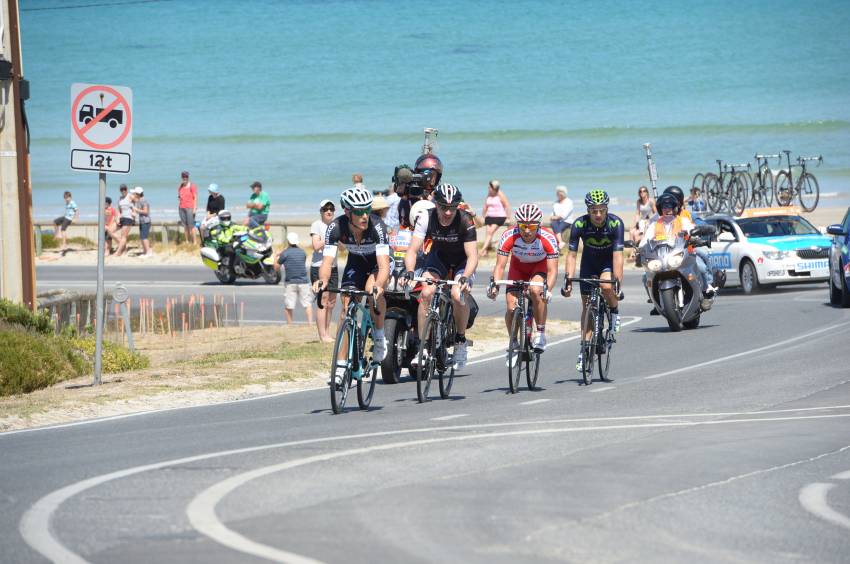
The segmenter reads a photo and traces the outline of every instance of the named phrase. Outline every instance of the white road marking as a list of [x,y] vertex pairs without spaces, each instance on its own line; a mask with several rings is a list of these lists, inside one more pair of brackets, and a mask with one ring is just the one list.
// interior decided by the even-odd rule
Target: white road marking
[[435,421],[445,421],[460,418],[469,416],[469,414],[452,414],[454,415],[450,415],[439,417],[433,418],[430,420]]
[[755,348],[707,361],[645,377],[642,379],[646,380],[655,379],[680,373],[742,357],[751,355],[760,352],[787,345],[800,340],[808,339],[816,335],[850,325],[850,321],[833,325],[791,338],[760,347]]
[[548,399],[535,399],[537,400],[532,400],[528,401],[520,402],[520,405],[531,405],[548,402],[552,400]]
[[[115,480],[154,470],[222,457],[310,444],[431,432],[444,432],[448,430],[497,428],[501,427],[590,422],[647,420],[671,418],[693,418],[739,416],[847,409],[849,405],[794,409],[772,410],[757,412],[733,412],[590,418],[564,419],[545,421],[520,421],[384,431],[369,433],[316,438],[213,452],[133,467],[97,476],[68,485],[43,496],[26,511],[19,522],[19,532],[27,544],[49,560],[78,564],[86,561],[57,541],[51,531],[51,521],[54,513],[65,501],[87,490]],[[799,417],[748,419],[711,421],[675,422],[652,424],[595,426],[573,428],[559,432],[574,431],[607,430],[651,427],[680,427],[684,426],[794,420],[845,417],[850,417],[850,413]]]
[[612,390],[617,388],[614,386],[606,386],[608,387],[595,388],[591,390],[590,389],[590,393],[594,393],[607,391]]
[[827,493],[836,485],[828,483],[811,483],[801,489],[799,495],[799,501],[803,508],[815,515],[829,522],[844,528],[850,529],[850,518],[836,511],[829,506],[827,499]]
[[830,478],[835,479],[842,480],[846,480],[850,479],[850,471],[846,471],[835,475]]
[[[256,479],[286,470],[315,463],[351,456],[431,444],[489,439],[511,436],[524,436],[602,430],[618,428],[625,429],[649,427],[678,426],[682,423],[656,423],[650,424],[602,426],[559,429],[542,429],[476,434],[407,441],[357,448],[311,456],[262,467],[230,477],[217,483],[198,494],[187,506],[186,515],[194,528],[214,541],[233,550],[279,562],[302,562],[291,558],[306,558],[286,551],[254,541],[230,529],[218,518],[215,509],[219,502],[236,489]],[[730,478],[726,480],[656,497],[659,499],[675,496],[733,481],[752,475],[781,468],[777,467]],[[744,420],[732,421],[720,421],[683,423],[687,425],[717,424],[757,420]],[[779,420],[804,419],[810,417],[850,417],[846,415],[806,416],[795,418],[773,418]],[[781,466],[786,467],[813,460],[808,459]],[[620,511],[627,506],[615,509]]]

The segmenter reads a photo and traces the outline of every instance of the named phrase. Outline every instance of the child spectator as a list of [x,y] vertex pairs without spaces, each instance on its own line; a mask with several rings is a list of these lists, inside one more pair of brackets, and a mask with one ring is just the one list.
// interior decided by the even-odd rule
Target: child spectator
[[312,306],[314,298],[308,278],[306,264],[306,252],[298,246],[299,240],[298,234],[293,232],[288,234],[287,239],[289,247],[280,253],[275,264],[275,270],[284,269],[284,293],[285,313],[287,324],[291,324],[293,320],[293,311],[298,300],[305,309],[308,323],[313,323],[313,315]]
[[68,252],[67,241],[67,227],[73,222],[77,220],[79,213],[78,207],[72,198],[71,191],[64,191],[65,209],[64,215],[59,217],[54,220],[54,224],[56,227],[56,237],[60,238],[62,242],[60,249],[63,255]]
[[149,235],[151,227],[150,207],[148,202],[144,197],[143,188],[138,186],[133,189],[133,193],[135,198],[134,205],[134,211],[135,211],[140,234],[140,240],[142,247],[141,258],[150,258],[153,254],[149,239]]

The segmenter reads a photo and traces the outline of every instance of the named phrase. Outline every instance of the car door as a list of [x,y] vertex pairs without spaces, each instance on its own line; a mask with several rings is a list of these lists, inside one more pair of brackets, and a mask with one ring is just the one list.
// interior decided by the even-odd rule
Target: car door
[[835,287],[840,288],[842,276],[850,287],[850,271],[842,269],[842,265],[846,265],[850,264],[850,209],[849,207],[842,222],[842,228],[845,234],[840,236],[833,236],[830,257],[830,274]]
[[710,265],[713,270],[726,270],[727,284],[732,283],[739,283],[739,277],[737,268],[738,262],[737,256],[741,251],[737,248],[740,244],[740,239],[733,225],[727,220],[718,218],[708,221],[716,227],[717,231],[709,250]]

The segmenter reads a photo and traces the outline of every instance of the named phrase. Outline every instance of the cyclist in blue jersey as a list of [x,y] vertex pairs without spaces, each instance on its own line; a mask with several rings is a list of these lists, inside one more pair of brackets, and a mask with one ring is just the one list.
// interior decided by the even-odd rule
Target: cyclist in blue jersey
[[[574,222],[570,236],[565,270],[567,279],[574,277],[579,241],[584,243],[579,273],[579,277],[584,278],[597,277],[604,280],[615,279],[619,284],[623,279],[624,222],[618,216],[608,213],[609,196],[604,190],[594,189],[586,194],[585,201],[588,213]],[[581,283],[582,305],[581,322],[583,345],[592,338],[592,325],[587,315],[587,308],[592,288],[589,284]],[[601,290],[612,314],[613,331],[618,332],[620,328],[620,318],[618,310],[618,293],[613,284],[601,284]],[[561,293],[568,298],[572,292],[572,284],[567,282]],[[581,372],[583,365],[583,356],[580,352],[577,361],[576,368]]]

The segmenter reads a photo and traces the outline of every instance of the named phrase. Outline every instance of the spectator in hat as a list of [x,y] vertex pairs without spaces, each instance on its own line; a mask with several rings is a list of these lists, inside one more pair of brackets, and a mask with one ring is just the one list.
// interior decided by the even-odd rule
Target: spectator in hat
[[246,206],[249,210],[248,223],[249,227],[255,227],[264,225],[268,218],[270,207],[270,199],[266,192],[263,192],[262,185],[258,180],[251,184],[252,193]]
[[210,228],[218,224],[218,212],[226,209],[225,203],[225,199],[218,184],[213,183],[208,186],[209,195],[206,207],[206,215],[204,220],[201,224],[199,230],[202,241],[208,237]]
[[[328,227],[335,217],[335,205],[331,200],[325,199],[320,202],[320,218],[313,222],[310,227],[310,233],[313,251],[310,269],[310,283],[314,283],[318,278],[319,268],[322,264],[325,235]],[[322,299],[323,307],[316,310],[316,320],[319,339],[323,342],[332,342],[333,338],[329,334],[332,315],[336,302],[336,294],[330,293],[324,293]],[[338,264],[334,258],[329,284],[330,288],[338,288]]]
[[284,270],[284,297],[285,313],[287,324],[291,324],[293,320],[293,311],[298,301],[304,307],[308,323],[313,323],[313,315],[312,306],[314,298],[308,278],[306,263],[306,252],[298,246],[300,241],[297,233],[291,231],[287,236],[289,247],[280,253],[275,264],[275,271]]
[[389,206],[385,198],[381,194],[373,197],[372,212],[377,215],[378,215],[384,222],[386,218],[389,211]]
[[130,229],[134,225],[136,216],[135,204],[136,194],[131,191],[119,201],[119,224],[118,239],[119,241],[115,256],[121,256],[126,252]]
[[139,226],[140,240],[142,247],[142,252],[141,257],[146,259],[154,255],[150,244],[149,237],[151,226],[150,207],[148,202],[144,197],[143,187],[137,185],[132,192],[134,195],[134,207],[136,214],[137,225]]
[[194,245],[194,236],[195,210],[197,206],[197,186],[189,180],[189,172],[184,170],[181,174],[181,182],[178,188],[179,219],[184,228],[184,232],[186,240]]
[[65,202],[65,211],[63,215],[53,220],[56,227],[55,235],[62,240],[61,251],[63,255],[68,251],[67,242],[67,228],[70,224],[78,219],[79,213],[78,207],[72,198],[71,191],[65,191],[63,195]]

